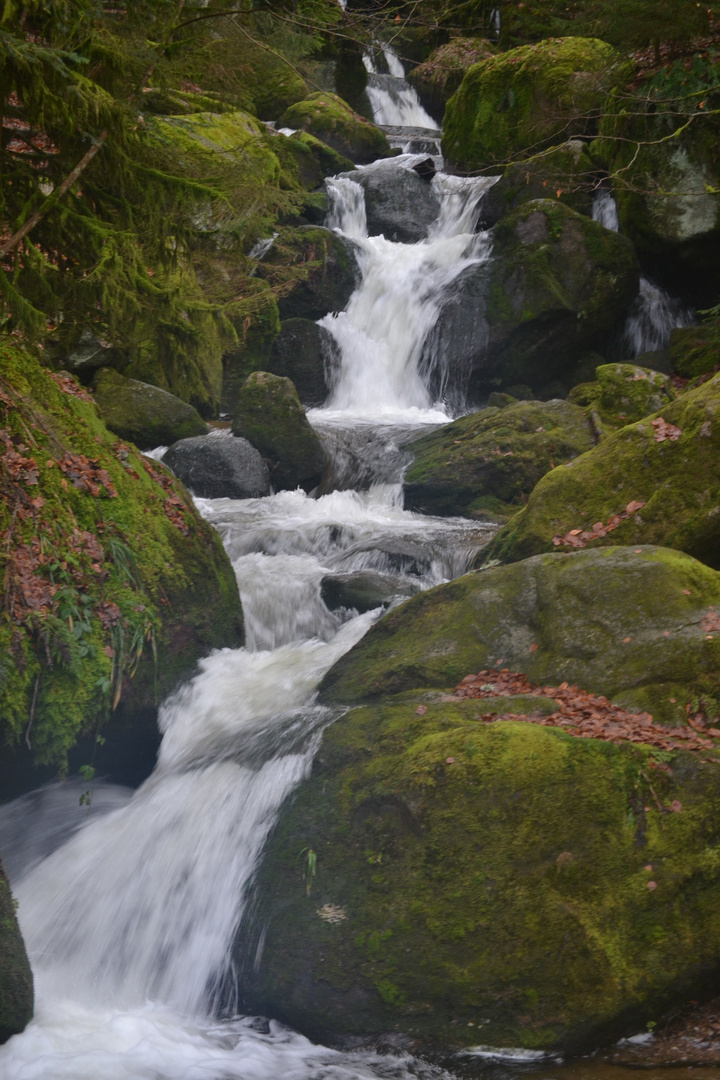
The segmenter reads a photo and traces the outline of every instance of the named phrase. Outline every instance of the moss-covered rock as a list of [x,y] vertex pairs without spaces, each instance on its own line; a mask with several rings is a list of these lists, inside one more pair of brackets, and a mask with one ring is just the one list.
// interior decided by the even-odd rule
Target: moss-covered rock
[[610,89],[618,79],[618,54],[607,44],[598,39],[575,38],[549,39],[502,53],[470,68],[457,92],[447,104],[444,123],[443,154],[454,166],[469,169],[505,162],[516,156],[528,156],[549,145],[565,141],[570,136],[587,134]]
[[182,439],[206,434],[209,428],[193,407],[165,390],[134,379],[128,378],[111,368],[104,368],[96,373],[93,383],[95,401],[107,427],[122,438],[132,441],[142,450],[148,450],[160,445],[168,445]]
[[578,139],[572,139],[560,145],[522,161],[509,164],[498,180],[483,197],[480,207],[481,224],[486,228],[491,227],[522,204],[535,199],[556,199],[577,212],[587,216],[591,215],[593,200],[598,181],[598,167],[589,154],[585,143]]
[[246,438],[268,460],[272,485],[275,490],[302,488],[309,492],[319,483],[324,465],[324,454],[318,438],[307,419],[293,383],[288,379],[265,372],[256,372],[249,377],[239,392],[232,424],[233,434]]
[[714,371],[720,364],[720,318],[712,318],[699,325],[674,329],[671,333],[669,351],[672,368],[677,374],[691,379]]
[[309,132],[340,154],[359,164],[364,164],[389,155],[390,147],[386,137],[374,124],[353,110],[336,94],[318,91],[289,108],[281,118],[280,125]]
[[235,577],[217,533],[200,518],[185,488],[161,465],[149,461],[106,429],[91,398],[68,376],[54,376],[23,351],[2,342],[0,352],[3,470],[0,527],[7,556],[5,597],[0,615],[0,712],[5,755],[22,762],[31,757],[38,764],[62,765],[81,735],[86,735],[97,766],[112,773],[112,765],[94,743],[97,730],[125,732],[138,716],[154,734],[158,702],[214,647],[233,646],[242,642],[242,616]]
[[271,373],[291,380],[295,386],[301,403],[306,407],[316,407],[322,405],[327,397],[329,386],[329,376],[337,362],[338,346],[330,332],[318,324],[307,319],[290,319],[283,322],[279,336],[274,343],[265,369]]
[[694,696],[705,694],[714,700],[720,688],[720,636],[707,633],[707,620],[720,596],[720,574],[690,557],[668,549],[652,547],[628,548],[604,547],[566,554],[548,554],[471,574],[417,596],[377,622],[367,635],[329,671],[320,687],[322,701],[352,704],[419,687],[452,688],[467,673],[498,666],[525,672],[534,683],[556,685],[565,679],[627,706],[650,710],[657,720],[682,722],[685,704]]
[[599,366],[596,370],[596,382],[580,384],[570,392],[569,400],[583,406],[594,408],[603,422],[614,427],[619,427],[657,412],[676,397],[671,378],[660,372],[630,363],[613,363]]
[[441,126],[447,101],[459,88],[465,75],[470,68],[494,55],[496,50],[489,41],[480,38],[464,37],[456,37],[437,48],[420,64],[409,72],[407,79],[415,89],[422,104]]
[[623,511],[628,503],[639,500],[645,504],[639,512],[630,515],[603,538],[602,544],[656,543],[687,552],[719,569],[720,565],[720,375],[694,390],[682,395],[662,409],[662,419],[682,433],[670,431],[671,438],[649,417],[612,433],[590,452],[542,478],[524,507],[500,531],[487,550],[487,557],[508,562],[553,549],[553,536],[564,537],[572,529],[587,530]]
[[720,914],[718,910],[720,781],[716,764],[680,753],[668,768],[651,749],[572,737],[558,730],[510,720],[486,725],[477,720],[486,703],[425,700],[408,695],[351,711],[327,730],[311,774],[284,809],[258,872],[255,915],[236,948],[245,1008],[283,1020],[315,1039],[389,1037],[403,1046],[445,1053],[479,1045],[583,1052],[600,1042],[635,1032],[714,983],[720,961]]
[[238,392],[252,371],[265,369],[274,342],[280,331],[280,319],[276,295],[268,282],[252,276],[243,282],[243,297],[232,305],[227,314],[235,327],[237,339],[223,354],[223,378],[221,402],[224,411],[231,414],[234,408]]
[[309,191],[313,191],[320,186],[326,177],[335,175],[353,168],[353,162],[307,131],[297,131],[291,136],[277,135],[281,141],[278,146],[277,140],[271,144],[280,159],[286,161],[289,155],[294,159],[299,181]]
[[353,246],[332,230],[314,226],[302,226],[298,228],[288,227],[281,230],[258,265],[257,274],[271,285],[277,298],[279,317],[283,319],[318,319],[329,312],[344,310],[359,281],[360,274]]
[[404,485],[405,508],[435,515],[463,515],[494,518],[507,516],[528,496],[541,476],[554,467],[583,453],[595,444],[584,409],[564,401],[510,403],[502,409],[492,407],[459,419],[421,438],[408,447],[415,457],[405,474]]
[[0,861],[0,1043],[4,1043],[13,1035],[20,1033],[32,1018],[34,1001],[33,976],[15,913],[15,905],[4,869]]
[[506,388],[513,395],[513,385],[524,384],[537,393],[551,381],[561,379],[568,389],[582,377],[586,352],[602,342],[637,293],[640,271],[630,242],[558,202],[536,200],[523,205],[495,225],[492,261],[466,270],[458,277],[425,347],[432,364],[449,373],[446,382],[449,391],[462,382],[471,402],[482,400],[489,391]]
[[614,186],[621,228],[633,242],[642,261],[673,288],[702,306],[717,302],[717,275],[720,263],[720,200],[716,194],[720,185],[720,169],[717,158],[718,127],[716,118],[695,115],[686,131],[688,98],[672,103],[672,95],[663,94],[660,102],[641,92],[633,96],[626,91],[616,97],[609,97],[601,126],[603,141],[598,143],[598,153],[604,153],[610,173],[617,176]]

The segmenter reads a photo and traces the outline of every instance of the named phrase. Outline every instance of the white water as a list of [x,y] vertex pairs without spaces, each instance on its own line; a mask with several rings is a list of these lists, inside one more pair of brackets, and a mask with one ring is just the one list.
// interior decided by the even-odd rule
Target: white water
[[[440,402],[434,408],[417,370],[421,347],[442,297],[462,268],[489,257],[488,238],[473,232],[483,182],[437,177],[441,213],[427,240],[415,246],[368,238],[357,184],[333,181],[336,227],[356,238],[364,277],[346,312],[326,320],[342,349],[331,400],[310,415],[332,461],[325,495],[314,500],[298,490],[258,500],[199,500],[200,511],[219,529],[236,572],[245,615],[247,647],[215,652],[201,663],[199,674],[162,705],[159,721],[163,737],[155,772],[135,793],[96,785],[91,810],[79,819],[78,785],[60,786],[0,809],[0,842],[12,843],[13,888],[36,979],[36,1016],[25,1032],[0,1048],[0,1080],[303,1080],[439,1077],[445,1073],[407,1055],[349,1054],[318,1047],[280,1025],[250,1018],[215,1019],[233,1010],[234,977],[229,958],[264,841],[286,796],[307,775],[324,727],[339,715],[315,703],[315,688],[327,669],[367,631],[382,609],[359,614],[350,608],[328,609],[321,596],[322,581],[369,573],[385,584],[388,604],[464,572],[493,530],[465,519],[434,519],[403,511],[401,483],[406,443],[427,427],[449,419]],[[22,814],[23,830],[7,827]]]
[[[625,354],[634,358],[646,352],[660,352],[668,347],[671,331],[676,328],[692,325],[695,321],[694,311],[642,274],[638,296],[630,308],[622,336],[622,347]],[[619,231],[619,219],[616,201],[610,191],[604,190],[599,192],[594,201],[592,214],[593,219],[612,231]]]
[[[384,126],[415,127],[436,130],[437,125],[421,104],[413,87],[406,82],[403,64],[390,45],[380,43],[375,50],[364,53],[363,61],[368,72],[367,94],[371,104],[375,123]],[[378,71],[378,61],[381,55],[388,74]]]
[[[495,179],[466,179],[437,174],[432,183],[441,205],[439,217],[426,240],[417,244],[394,243],[381,236],[367,237],[363,188],[348,178],[328,182],[331,207],[328,224],[356,242],[363,281],[344,312],[327,315],[321,322],[339,344],[341,362],[334,376],[327,408],[360,419],[383,418],[397,422],[414,415],[435,423],[448,418],[442,402],[433,402],[418,369],[422,347],[455,280],[467,267],[487,261],[491,253],[490,234],[474,232],[480,198]],[[366,168],[409,168],[421,157],[407,155]]]

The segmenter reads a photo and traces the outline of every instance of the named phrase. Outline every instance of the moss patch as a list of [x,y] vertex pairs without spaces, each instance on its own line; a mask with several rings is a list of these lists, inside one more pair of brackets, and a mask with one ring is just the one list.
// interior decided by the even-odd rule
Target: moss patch
[[590,452],[545,476],[534,489],[527,504],[496,536],[486,553],[489,558],[508,562],[553,549],[553,536],[565,536],[572,528],[590,529],[596,521],[606,521],[633,500],[645,502],[641,511],[622,523],[602,543],[624,545],[655,543],[687,552],[720,569],[720,379],[718,375],[700,387],[685,394],[662,409],[662,417],[683,432],[677,441],[657,441],[650,417],[612,433]]
[[502,409],[490,408],[462,418],[418,440],[409,447],[415,458],[404,476],[405,508],[443,515],[465,514],[483,518],[491,508],[507,515],[528,496],[541,476],[558,464],[578,456],[593,446],[593,439],[584,410],[564,401],[547,402],[517,402]]
[[389,155],[390,147],[386,137],[374,124],[353,110],[336,94],[318,91],[289,108],[281,119],[280,125],[309,132],[340,154],[356,163],[364,164]]
[[3,740],[11,747],[28,738],[37,764],[62,764],[81,734],[97,731],[118,701],[126,716],[146,709],[153,724],[155,704],[213,647],[239,644],[242,639],[241,609],[234,574],[217,534],[198,515],[184,487],[159,464],[151,463],[107,431],[92,403],[69,377],[57,379],[16,346],[0,344],[3,462],[0,519],[5,557],[5,599],[0,620],[0,710]]
[[469,169],[506,162],[516,156],[528,156],[548,145],[566,140],[569,136],[586,134],[592,125],[591,117],[599,112],[609,89],[618,79],[618,54],[603,41],[583,38],[555,38],[502,53],[470,68],[457,92],[448,102],[444,121],[443,154],[453,165]]
[[658,411],[676,397],[670,377],[654,370],[627,363],[613,363],[599,366],[596,370],[596,382],[577,385],[571,392],[568,399],[582,405],[592,407],[604,423],[616,428],[624,426],[629,422],[640,419]]
[[[655,769],[653,751],[568,736],[558,731],[510,721],[485,726],[475,721],[482,703],[428,703],[420,717],[414,702],[389,700],[350,712],[328,730],[311,775],[284,810],[258,874],[256,922],[244,930],[238,949],[245,1008],[278,1017],[317,1039],[401,1033],[416,1040],[415,1046],[448,1052],[477,1044],[586,1051],[594,1042],[631,1032],[690,995],[700,977],[715,974],[720,958],[720,914],[717,907],[720,788],[718,769],[682,754],[672,761],[673,776]],[[678,814],[665,811],[675,798],[682,808]]]

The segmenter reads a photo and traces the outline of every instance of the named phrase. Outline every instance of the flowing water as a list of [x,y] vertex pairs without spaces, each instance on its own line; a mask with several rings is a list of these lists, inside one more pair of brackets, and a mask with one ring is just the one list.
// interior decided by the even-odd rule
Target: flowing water
[[[443,400],[433,401],[420,367],[423,343],[458,273],[490,257],[490,238],[474,229],[486,182],[440,175],[433,180],[442,210],[426,241],[411,246],[367,237],[362,190],[347,178],[329,182],[332,205],[329,223],[356,243],[363,278],[345,311],[322,320],[340,346],[327,405],[310,413],[330,464],[315,499],[295,490],[253,500],[198,500],[199,509],[220,532],[236,573],[246,621],[246,647],[216,651],[201,662],[198,675],[164,702],[158,718],[163,738],[154,772],[137,791],[96,783],[90,807],[79,805],[80,782],[56,784],[0,808],[0,847],[7,861],[36,981],[36,1015],[26,1031],[0,1048],[0,1080],[369,1080],[376,1078],[446,1080],[480,1063],[490,1077],[506,1080],[542,1063],[526,1053],[500,1059],[483,1048],[455,1060],[450,1072],[404,1053],[342,1052],[315,1045],[276,1021],[234,1015],[234,975],[229,959],[265,839],[287,795],[308,774],[324,728],[341,714],[316,702],[315,690],[324,673],[368,631],[385,606],[466,571],[491,530],[466,519],[432,519],[402,510],[402,476],[411,439],[450,418]],[[374,583],[379,605],[361,612],[342,596],[346,585],[360,579]],[[417,158],[405,154],[392,167],[409,169]],[[433,385],[450,385],[453,373],[448,368]],[[561,1066],[545,1064],[543,1076],[550,1080]],[[383,51],[392,79],[396,57]]]
[[[647,352],[660,352],[668,348],[672,329],[691,325],[696,321],[694,311],[644,275],[641,275],[639,293],[629,311],[622,335],[621,346],[624,356],[635,358]],[[595,198],[592,215],[593,219],[612,231],[619,231],[619,221],[617,205],[613,196],[608,190],[602,190]]]
[[[332,224],[355,241],[363,277],[345,312],[322,320],[338,342],[340,356],[327,406],[310,414],[330,461],[322,490],[312,499],[299,490],[253,500],[199,500],[200,510],[220,531],[236,574],[246,621],[246,647],[217,651],[202,661],[197,676],[163,703],[159,717],[162,740],[155,771],[136,792],[97,783],[90,808],[80,806],[77,782],[52,786],[0,809],[0,846],[7,852],[20,922],[36,975],[36,1016],[25,1032],[0,1049],[1,1080],[191,1080],[253,1080],[441,1076],[443,1071],[404,1054],[344,1053],[316,1046],[276,1022],[232,1016],[234,980],[229,958],[265,839],[287,794],[307,775],[324,728],[340,714],[315,702],[315,689],[327,669],[362,637],[388,604],[465,572],[493,530],[464,519],[432,519],[402,510],[402,475],[411,438],[449,419],[442,401],[433,402],[418,369],[422,346],[445,293],[462,268],[489,257],[489,239],[473,230],[484,183],[439,176],[433,181],[443,209],[427,240],[412,246],[367,237],[361,190],[350,180],[331,181]],[[376,607],[361,612],[343,599],[343,587],[361,578],[381,593]],[[415,158],[395,159],[392,168],[410,168]]]
[[374,119],[377,125],[436,130],[437,125],[421,104],[415,90],[407,83],[403,64],[391,46],[379,42],[375,48],[364,54],[363,61],[368,72],[367,92],[373,112]]

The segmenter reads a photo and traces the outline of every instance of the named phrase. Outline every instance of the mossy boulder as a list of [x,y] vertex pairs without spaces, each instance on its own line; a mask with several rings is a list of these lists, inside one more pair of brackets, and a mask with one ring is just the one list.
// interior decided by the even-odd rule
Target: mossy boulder
[[205,498],[220,498],[243,499],[264,497],[270,494],[270,485],[268,469],[259,452],[246,440],[232,436],[228,433],[215,431],[211,434],[182,440],[172,445],[163,456],[162,462],[186,485],[193,495]]
[[511,163],[483,197],[480,207],[480,222],[487,229],[526,202],[537,199],[556,199],[584,216],[591,216],[594,195],[598,180],[598,167],[589,154],[585,142],[578,139],[571,140],[520,162]]
[[714,371],[720,364],[720,317],[707,320],[699,325],[674,329],[671,333],[669,351],[672,368],[677,374],[691,379]]
[[632,421],[641,419],[662,409],[664,405],[675,399],[676,395],[670,377],[660,372],[630,363],[613,363],[599,366],[596,370],[596,382],[581,384],[570,391],[569,400],[594,409],[603,422],[614,427],[621,427]]
[[579,380],[585,354],[604,340],[638,292],[639,268],[630,241],[558,202],[537,199],[523,205],[495,225],[492,260],[463,272],[457,279],[426,345],[427,365],[447,372],[446,382],[449,394],[460,390],[475,402],[491,391],[523,383],[537,393],[552,380],[562,380],[567,389]]
[[717,302],[717,275],[720,268],[720,201],[716,193],[720,185],[720,166],[717,159],[718,126],[716,118],[695,115],[688,131],[679,130],[686,121],[687,98],[673,104],[670,94],[661,106],[651,95],[626,93],[608,99],[601,127],[602,140],[598,142],[598,153],[604,154],[610,173],[619,176],[614,185],[621,230],[632,240],[644,265],[649,265],[671,287],[703,307]]
[[[645,503],[637,513],[631,514],[601,540],[603,544],[660,544],[687,552],[711,566],[720,567],[720,375],[664,406],[660,417],[648,417],[610,434],[585,455],[543,477],[530,496],[528,504],[505,525],[488,547],[486,557],[509,562],[554,549],[553,536],[564,537],[573,529],[591,530],[596,522],[605,523],[635,501]],[[664,420],[664,424],[654,425],[651,420]]]
[[338,345],[327,329],[307,319],[289,319],[282,323],[280,334],[274,343],[265,369],[271,373],[292,380],[301,402],[305,407],[316,407],[322,405],[327,397],[332,373],[338,358]]
[[[311,774],[285,806],[258,871],[253,916],[243,928],[235,950],[245,1010],[277,1017],[316,1040],[384,1040],[414,1051],[447,1054],[480,1045],[580,1053],[643,1028],[714,985],[720,960],[720,916],[717,903],[720,784],[717,765],[685,753],[675,756],[670,767],[650,748],[576,738],[556,729],[510,720],[485,725],[478,718],[492,702],[435,700],[428,694],[406,694],[350,711],[326,731]],[[502,703],[503,712],[526,711],[529,703]]]
[[565,680],[631,708],[647,709],[661,722],[683,722],[686,701],[703,694],[715,700],[720,689],[720,635],[709,634],[705,628],[720,595],[720,574],[689,556],[663,547],[594,547],[569,554],[547,554],[473,573],[415,597],[382,619],[327,673],[320,689],[321,701],[353,705],[415,688],[452,688],[467,673],[497,666],[525,672],[532,682],[555,685]]
[[336,94],[319,91],[290,107],[281,118],[280,126],[303,130],[315,136],[338,153],[358,164],[365,164],[390,154],[390,147],[386,137],[374,124],[356,112]]
[[344,310],[359,281],[360,273],[353,245],[331,230],[315,226],[283,227],[259,263],[257,269],[257,275],[270,284],[277,297],[279,315],[281,319],[318,319],[330,312]]
[[0,861],[0,1044],[6,1042],[10,1037],[23,1031],[32,1018],[34,1001],[33,978],[25,947],[17,921],[14,903],[8,879]]
[[96,373],[93,382],[93,393],[99,410],[107,427],[117,435],[134,443],[142,450],[148,450],[160,445],[168,445],[182,439],[206,434],[209,428],[193,407],[165,390],[123,375],[111,368],[104,368]]
[[[242,644],[242,615],[235,575],[217,534],[198,514],[185,488],[160,463],[150,462],[107,430],[90,396],[69,375],[53,375],[22,350],[0,342],[0,408],[4,445],[0,527],[7,556],[5,598],[0,615],[0,711],[5,762],[14,761],[16,772],[30,763],[60,767],[81,738],[85,739],[84,764],[92,759],[99,770],[115,775],[109,749],[116,733],[115,746],[157,735],[157,704],[213,648]],[[107,736],[107,747],[95,743],[99,729]]]
[[465,37],[455,37],[431,52],[427,59],[411,70],[407,76],[407,80],[415,89],[422,104],[441,126],[447,101],[459,88],[466,73],[472,66],[485,60],[494,55],[496,50],[490,42],[481,38]]
[[326,177],[336,175],[353,167],[352,161],[336,151],[316,137],[305,131],[296,131],[292,136],[286,136],[279,133],[276,139],[271,144],[275,153],[285,164],[289,157],[293,159],[299,181],[306,190],[313,191],[318,188]]
[[502,409],[490,408],[461,418],[422,437],[407,448],[415,457],[404,475],[404,508],[436,515],[464,515],[483,518],[503,519],[528,496],[539,479],[556,465],[579,456],[595,444],[584,409],[564,401],[556,400],[548,402],[517,402]]
[[293,490],[300,487],[309,492],[319,483],[324,465],[324,454],[319,440],[307,419],[293,383],[288,379],[265,372],[256,372],[248,378],[238,394],[232,426],[233,434],[245,438],[257,448],[269,464],[272,487],[276,490]]
[[619,56],[612,47],[600,40],[575,37],[549,39],[501,53],[470,68],[459,89],[447,103],[444,123],[443,154],[451,164],[466,169],[502,163],[518,156],[525,157],[545,147],[592,131],[592,117],[599,114],[609,90],[618,80]]

